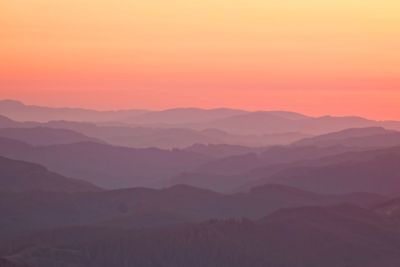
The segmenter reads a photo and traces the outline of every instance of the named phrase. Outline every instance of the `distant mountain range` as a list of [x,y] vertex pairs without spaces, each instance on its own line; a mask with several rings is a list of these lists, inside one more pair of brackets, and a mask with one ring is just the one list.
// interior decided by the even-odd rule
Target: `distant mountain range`
[[[12,133],[6,133],[2,136],[7,137],[19,129],[18,135],[31,136],[25,140],[33,139],[33,131],[42,136],[41,142],[54,143],[68,143],[71,141],[65,140],[61,142],[60,135],[69,136],[70,140],[84,139],[88,140],[89,135],[93,141],[100,141],[107,142],[111,144],[139,148],[155,147],[168,149],[175,148],[183,148],[191,146],[195,144],[226,144],[255,147],[280,144],[287,144],[310,136],[305,134],[295,133],[269,134],[259,135],[245,135],[231,134],[220,130],[214,129],[196,130],[185,128],[165,128],[143,127],[135,127],[127,125],[122,126],[98,125],[94,123],[65,121],[52,121],[44,123],[32,122],[17,122],[0,115],[0,129],[12,128],[15,130],[4,130]],[[70,131],[62,134],[61,129]],[[24,129],[36,128],[34,130],[24,130]],[[85,136],[78,137],[78,133]],[[56,129],[52,133],[51,129]]]
[[292,116],[288,116],[287,112],[274,112],[265,111],[261,112],[251,112],[244,114],[217,120],[212,122],[194,125],[192,125],[194,129],[214,128],[233,133],[241,134],[270,133],[280,133],[295,132],[315,135],[333,132],[351,128],[374,127],[378,126],[393,129],[400,129],[400,122],[382,121],[375,121],[359,117],[335,117],[331,116],[315,117],[305,116],[301,114],[294,113],[289,113]]
[[[193,109],[179,109],[155,112],[149,111],[98,112],[85,110],[27,107],[19,103],[4,102],[20,116],[38,116],[45,121],[17,121],[15,117],[0,116],[0,267],[131,267],[266,267],[400,267],[400,134],[395,130],[397,122],[379,122],[353,117],[330,117],[314,118],[291,112],[252,112],[224,109],[209,110]],[[46,122],[44,115],[59,117],[64,120]],[[86,121],[65,121],[76,116]],[[18,113],[22,105],[26,113]]]
[[334,117],[330,116],[314,117],[303,115],[298,113],[283,111],[263,111],[253,112],[223,108],[216,109],[179,108],[160,111],[148,111],[138,110],[116,111],[99,111],[65,108],[67,109],[32,106],[28,106],[20,102],[9,100],[0,101],[0,114],[19,121],[36,121],[45,122],[55,120],[63,120],[93,122],[112,122],[132,125],[137,126],[157,128],[186,128],[199,130],[212,129],[218,129],[233,134],[250,135],[277,134],[287,133],[320,134],[343,130],[348,128],[363,127],[374,127],[378,126],[393,129],[400,129],[400,122],[390,121],[374,121],[359,117]]
[[117,121],[124,120],[141,113],[146,112],[142,110],[105,111],[99,111],[77,108],[55,108],[31,105],[26,105],[20,101],[10,100],[0,100],[0,114],[11,118],[18,121],[28,121],[45,122],[55,120],[87,121],[100,122]]

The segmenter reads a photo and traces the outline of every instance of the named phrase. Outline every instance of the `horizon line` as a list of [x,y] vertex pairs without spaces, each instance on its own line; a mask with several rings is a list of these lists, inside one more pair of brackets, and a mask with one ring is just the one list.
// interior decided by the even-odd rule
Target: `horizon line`
[[245,109],[230,107],[226,107],[222,106],[210,108],[190,106],[186,106],[172,107],[161,109],[137,108],[131,107],[133,108],[109,109],[104,109],[94,108],[79,106],[54,106],[48,105],[34,104],[28,103],[22,100],[9,98],[0,98],[0,102],[10,102],[28,107],[35,107],[55,109],[77,109],[89,111],[102,112],[117,112],[132,111],[155,112],[160,112],[172,110],[191,110],[203,110],[207,111],[218,110],[224,110],[241,111],[249,113],[266,112],[282,112],[293,113],[301,115],[312,118],[334,117],[338,118],[343,117],[359,118],[376,121],[389,121],[400,121],[396,119],[376,119],[365,116],[359,115],[338,115],[326,113],[323,115],[312,115],[302,112],[295,111],[291,110],[259,109],[255,110]]

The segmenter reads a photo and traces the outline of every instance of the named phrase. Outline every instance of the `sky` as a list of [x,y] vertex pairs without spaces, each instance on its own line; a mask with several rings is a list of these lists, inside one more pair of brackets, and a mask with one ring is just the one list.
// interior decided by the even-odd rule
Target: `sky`
[[377,119],[400,119],[400,26],[400,1],[395,0],[149,0],[5,0],[0,2],[0,98],[13,98],[32,104],[55,106],[76,106],[100,109],[140,108],[161,109],[176,107],[228,107],[252,110],[291,110],[313,115],[359,115]]

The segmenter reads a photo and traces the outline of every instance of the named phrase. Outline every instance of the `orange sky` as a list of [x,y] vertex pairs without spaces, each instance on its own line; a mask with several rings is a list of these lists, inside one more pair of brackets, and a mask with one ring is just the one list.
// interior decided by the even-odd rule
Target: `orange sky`
[[215,107],[222,106],[251,109],[286,109],[312,114],[352,114],[384,119],[400,119],[400,26],[400,1],[395,0],[156,0],[10,0],[0,2],[0,98],[15,98],[30,103],[57,106],[82,106],[102,109],[113,108],[149,108],[156,109],[181,106]]

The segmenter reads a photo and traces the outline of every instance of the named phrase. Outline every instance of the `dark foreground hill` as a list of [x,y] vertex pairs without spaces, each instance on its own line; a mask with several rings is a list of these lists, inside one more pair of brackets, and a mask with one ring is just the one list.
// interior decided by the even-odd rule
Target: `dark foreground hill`
[[1,259],[0,257],[0,267],[30,267],[26,265],[19,265],[12,262],[8,260],[4,259]]
[[299,208],[280,211],[257,221],[213,221],[197,224],[184,224],[154,229],[132,230],[98,227],[76,227],[44,232],[8,244],[8,248],[3,248],[3,256],[14,263],[29,264],[34,267],[54,267],[58,266],[73,267],[122,267],[129,266],[152,267],[319,267],[398,267],[400,263],[400,235],[386,220],[370,211],[347,205],[332,207],[313,207]]

